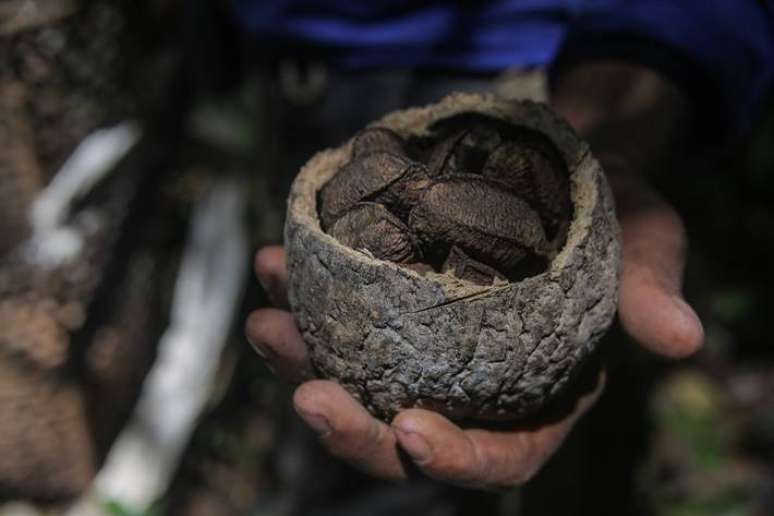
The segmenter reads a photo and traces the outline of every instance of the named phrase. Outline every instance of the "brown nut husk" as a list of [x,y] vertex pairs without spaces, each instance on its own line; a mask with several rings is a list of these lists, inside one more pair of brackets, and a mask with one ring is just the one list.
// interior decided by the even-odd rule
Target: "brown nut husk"
[[403,156],[379,151],[358,156],[341,168],[340,173],[320,191],[320,200],[323,208],[320,212],[320,218],[324,228],[330,227],[334,222],[357,204],[370,199],[381,198],[387,205],[397,201],[399,192],[403,190],[405,182],[425,177],[425,166],[414,162]]
[[532,201],[545,225],[549,238],[553,238],[559,232],[570,211],[566,197],[562,194],[567,188],[565,175],[559,172],[561,167],[552,166],[552,161],[560,158],[552,156],[550,152],[522,142],[505,142],[499,146],[490,154],[482,172],[483,176],[503,185],[510,190],[519,193]]
[[527,255],[547,256],[552,253],[538,215],[526,202],[515,195],[498,189],[479,176],[458,174],[438,181],[428,188],[421,200],[412,210],[409,217],[409,227],[422,242],[448,242],[463,249],[477,260],[491,260],[490,265],[507,270],[516,266]]
[[620,240],[611,194],[601,168],[588,149],[568,125],[540,103],[501,101],[492,96],[455,94],[432,106],[390,113],[377,124],[392,129],[403,138],[427,136],[433,122],[464,113],[479,113],[542,133],[553,143],[568,168],[572,216],[565,242],[543,271],[518,281],[479,285],[447,274],[428,272],[421,274],[399,264],[377,260],[341,244],[321,229],[316,195],[351,158],[351,143],[317,154],[302,169],[292,186],[285,229],[289,283],[289,300],[314,365],[320,376],[335,379],[377,416],[386,420],[403,408],[426,407],[458,419],[513,420],[535,413],[566,391],[612,321],[616,309]]
[[356,157],[377,151],[400,155],[404,153],[404,142],[398,134],[388,128],[380,127],[370,127],[361,131],[353,138],[352,147],[352,156]]
[[376,258],[401,263],[412,263],[416,261],[417,255],[411,234],[405,224],[381,205],[376,203],[360,203],[336,221],[328,233],[336,238],[343,244],[353,249],[367,251]]
[[452,246],[448,256],[444,263],[442,268],[444,272],[449,272],[458,278],[466,280],[478,285],[490,285],[496,280],[507,281],[504,275],[497,270],[470,257],[463,250],[456,246]]

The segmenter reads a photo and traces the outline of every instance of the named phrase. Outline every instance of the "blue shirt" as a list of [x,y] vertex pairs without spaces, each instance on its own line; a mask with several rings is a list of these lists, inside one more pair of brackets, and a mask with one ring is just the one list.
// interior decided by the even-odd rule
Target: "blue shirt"
[[494,72],[510,67],[546,66],[593,58],[617,57],[654,67],[682,86],[689,97],[718,113],[719,122],[745,128],[756,118],[762,98],[774,81],[774,17],[769,0],[310,0],[232,0],[236,22],[255,40],[277,51],[314,52],[344,67],[437,67],[476,72]]

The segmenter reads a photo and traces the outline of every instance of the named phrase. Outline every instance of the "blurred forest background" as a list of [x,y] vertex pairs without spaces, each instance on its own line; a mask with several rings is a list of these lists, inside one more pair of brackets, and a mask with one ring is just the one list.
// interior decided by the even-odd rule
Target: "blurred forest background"
[[[699,158],[677,163],[654,181],[685,219],[691,244],[686,273],[686,298],[697,308],[706,329],[706,347],[692,359],[671,365],[643,354],[615,329],[606,341],[612,364],[607,393],[548,467],[520,493],[503,496],[454,490],[423,481],[404,487],[375,482],[327,459],[289,409],[290,387],[279,384],[245,343],[241,326],[248,311],[269,303],[250,273],[250,255],[263,244],[280,242],[287,180],[276,164],[289,145],[270,124],[269,81],[246,67],[245,51],[219,3],[149,0],[127,3],[116,0],[0,0],[0,516],[96,514],[129,515],[212,515],[540,514],[774,515],[774,354],[770,334],[774,310],[774,95],[753,132],[723,148],[702,148]],[[188,313],[178,307],[187,298]]]

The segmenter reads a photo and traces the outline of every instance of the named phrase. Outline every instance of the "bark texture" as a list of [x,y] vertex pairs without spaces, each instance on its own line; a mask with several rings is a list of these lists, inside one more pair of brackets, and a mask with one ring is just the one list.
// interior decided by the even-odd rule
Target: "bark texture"
[[506,102],[491,96],[457,94],[431,106],[392,113],[373,125],[391,129],[404,138],[426,136],[433,122],[464,113],[481,113],[545,134],[553,142],[569,170],[572,217],[565,244],[542,273],[517,281],[480,285],[446,274],[427,272],[422,275],[398,264],[380,260],[345,246],[321,230],[316,195],[351,157],[351,143],[317,154],[302,169],[291,190],[285,232],[290,278],[290,303],[305,341],[310,347],[313,363],[321,376],[336,379],[377,416],[388,420],[399,410],[410,407],[431,408],[454,418],[514,420],[532,414],[564,392],[613,320],[616,306],[620,240],[611,194],[599,164],[571,128],[543,105],[530,102]]

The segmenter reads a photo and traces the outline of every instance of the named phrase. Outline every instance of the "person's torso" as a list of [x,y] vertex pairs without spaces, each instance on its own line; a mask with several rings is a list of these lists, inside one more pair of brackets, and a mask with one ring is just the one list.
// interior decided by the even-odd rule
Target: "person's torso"
[[529,67],[543,65],[550,61],[562,41],[567,23],[576,11],[579,0],[499,0],[485,1],[459,0],[453,1],[405,0],[232,0],[237,23],[258,43],[264,45],[267,51],[317,53],[346,66],[428,66],[481,71],[495,71],[511,66]]

